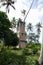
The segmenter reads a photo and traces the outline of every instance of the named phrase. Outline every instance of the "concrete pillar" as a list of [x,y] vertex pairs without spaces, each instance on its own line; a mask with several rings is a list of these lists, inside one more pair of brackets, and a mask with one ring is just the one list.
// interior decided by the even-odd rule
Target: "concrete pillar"
[[19,43],[17,47],[21,48],[25,48],[26,46],[25,42],[26,44],[26,38],[25,27],[25,22],[23,22],[20,18],[17,25],[17,35],[19,39]]
[[43,65],[43,27],[42,30],[42,39],[41,48],[39,60],[39,65]]

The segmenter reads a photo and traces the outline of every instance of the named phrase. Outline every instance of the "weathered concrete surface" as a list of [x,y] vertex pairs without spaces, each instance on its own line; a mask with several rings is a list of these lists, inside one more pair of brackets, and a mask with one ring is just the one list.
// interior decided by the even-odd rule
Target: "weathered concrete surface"
[[41,48],[39,60],[39,64],[42,65],[43,65],[43,27],[42,29],[42,39]]
[[22,22],[22,20],[20,18],[17,25],[17,35],[19,39],[19,43],[17,47],[18,48],[25,48],[26,46],[25,42],[26,43],[25,41],[26,39],[25,27],[25,22]]

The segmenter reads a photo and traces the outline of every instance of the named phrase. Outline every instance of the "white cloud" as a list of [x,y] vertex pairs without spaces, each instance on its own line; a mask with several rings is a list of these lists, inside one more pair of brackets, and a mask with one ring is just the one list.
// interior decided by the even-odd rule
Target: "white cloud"
[[31,9],[28,15],[27,19],[27,23],[30,22],[34,24],[37,24],[35,23],[39,22],[40,19],[39,18],[40,15],[38,14],[40,14],[38,10],[36,9]]
[[43,3],[43,0],[38,0],[38,4]]

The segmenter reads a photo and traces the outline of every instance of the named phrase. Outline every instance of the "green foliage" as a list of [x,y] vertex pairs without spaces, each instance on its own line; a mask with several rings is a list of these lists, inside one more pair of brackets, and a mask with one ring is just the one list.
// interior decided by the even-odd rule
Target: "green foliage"
[[40,21],[37,25],[36,23],[37,31],[37,33],[40,34],[41,30],[40,28],[42,27]]
[[5,12],[1,12],[0,10],[0,38],[4,38],[5,34],[9,29],[9,28],[13,27],[12,26],[9,19],[8,18]]
[[40,49],[41,44],[39,43],[40,44],[36,43],[28,43],[26,46],[26,48],[32,48],[30,49],[37,48],[39,51]]
[[[27,33],[27,39],[28,39],[28,42],[35,42],[35,43],[39,43],[40,33],[41,32],[41,28],[42,27],[40,22],[36,24],[36,26],[35,26],[36,28],[34,29],[33,25],[30,23],[27,26],[28,33]],[[36,31],[36,33],[34,31]],[[35,29],[36,29],[36,30]]]
[[29,56],[26,60],[26,65],[38,65],[39,64],[37,60],[34,60],[30,57]]
[[9,28],[11,27],[11,25],[10,21],[7,16],[5,12],[0,11],[0,29],[2,26],[6,28],[6,27]]
[[16,33],[14,33],[11,31],[9,31],[9,33],[5,35],[5,39],[4,37],[5,41],[5,45],[11,46],[15,46],[18,45],[19,41],[19,38],[18,38]]
[[[0,51],[0,65],[8,65],[12,63],[12,64],[21,65],[38,65],[38,60],[40,52],[39,53],[40,49],[40,46],[41,48],[40,44],[31,43],[27,44],[27,45],[25,49],[20,49],[16,50],[18,49],[14,50],[16,49],[11,49],[11,46],[8,50],[8,47],[4,47],[4,49]],[[0,43],[0,50],[2,46]],[[35,53],[35,54],[34,55],[34,53]],[[2,62],[3,62],[3,63],[2,64]]]
[[16,20],[14,16],[12,20],[11,19],[12,28],[16,28],[17,21]]
[[27,30],[30,31],[28,30],[32,31],[32,24],[30,22],[27,26]]
[[33,50],[33,54],[36,54],[38,51],[38,49],[36,48],[34,49]]
[[22,55],[16,55],[9,50],[9,53],[8,51],[4,49],[5,50],[0,51],[0,65],[8,65],[12,63],[13,65],[13,63],[17,65],[24,65],[25,61],[24,63],[25,59],[26,58]]
[[40,44],[34,43],[29,43],[29,45],[28,43],[26,47],[23,51],[24,56],[26,56],[26,65],[39,65],[38,61],[40,53],[39,50],[40,52],[40,46],[41,48]]
[[9,29],[13,26],[12,25],[5,12],[1,12],[0,10],[0,39],[3,39],[1,40],[5,39],[4,40],[5,45],[9,45],[7,46],[11,45],[15,46],[18,45],[19,40],[17,36],[17,34],[16,34],[12,31]]

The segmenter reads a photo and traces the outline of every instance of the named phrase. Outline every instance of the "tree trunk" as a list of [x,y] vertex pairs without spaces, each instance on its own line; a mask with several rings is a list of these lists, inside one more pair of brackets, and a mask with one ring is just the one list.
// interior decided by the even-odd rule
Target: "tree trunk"
[[29,9],[24,19],[24,23],[26,19],[28,14],[29,13],[34,1],[35,0],[33,0]]

